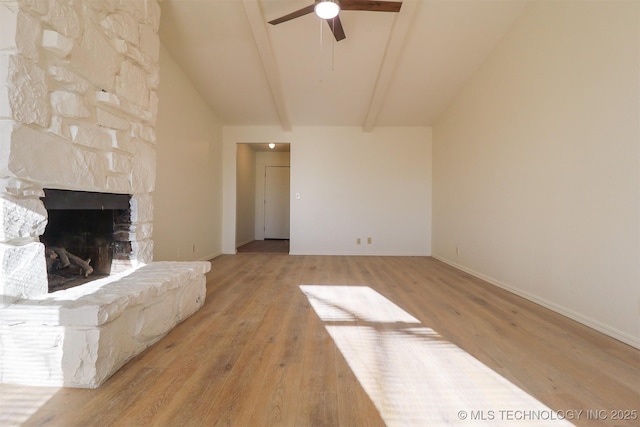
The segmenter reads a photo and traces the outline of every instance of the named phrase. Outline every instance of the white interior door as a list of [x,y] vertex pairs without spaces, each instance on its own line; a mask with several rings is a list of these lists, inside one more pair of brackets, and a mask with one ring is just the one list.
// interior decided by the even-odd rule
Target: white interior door
[[265,239],[289,239],[290,205],[290,166],[265,166],[265,198],[264,202],[265,222]]

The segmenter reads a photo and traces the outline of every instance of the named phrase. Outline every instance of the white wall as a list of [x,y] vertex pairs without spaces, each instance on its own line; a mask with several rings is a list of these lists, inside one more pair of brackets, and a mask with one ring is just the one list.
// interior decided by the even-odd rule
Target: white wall
[[256,153],[249,144],[238,144],[236,164],[237,171],[236,221],[236,247],[255,240],[256,200]]
[[209,259],[221,253],[221,198],[222,190],[220,162],[222,155],[222,125],[190,83],[165,48],[161,46],[160,65],[159,106],[157,125],[157,168],[156,189],[154,195],[154,260],[186,260]]
[[[237,143],[273,141],[291,143],[291,231],[290,250],[292,254],[430,255],[431,234],[431,129],[425,127],[379,128],[368,134],[355,127],[300,127],[287,134],[276,127],[241,127],[225,126],[224,131],[224,185],[223,252],[231,253],[235,252],[235,160]],[[372,245],[366,244],[366,237],[373,237]],[[363,238],[361,246],[355,243],[358,237]],[[300,193],[300,200],[295,200],[294,193]]]
[[290,152],[256,152],[256,171],[255,218],[255,240],[264,240],[265,234],[265,211],[264,207],[265,193],[265,168],[268,166],[290,166]]
[[530,3],[490,57],[434,127],[434,170],[433,255],[640,348],[640,167],[639,2],[558,1]]

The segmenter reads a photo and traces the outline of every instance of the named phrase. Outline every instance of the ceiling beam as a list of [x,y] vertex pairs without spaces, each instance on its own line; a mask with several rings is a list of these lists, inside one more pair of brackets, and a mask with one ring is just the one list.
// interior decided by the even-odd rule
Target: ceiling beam
[[264,18],[257,0],[242,0],[243,4],[253,36],[271,92],[272,98],[276,107],[283,130],[289,132],[292,130],[292,126],[291,119],[287,104],[283,86],[271,45]]
[[416,16],[420,1],[411,0],[403,2],[394,23],[389,40],[387,44],[372,96],[362,129],[366,132],[372,131],[375,126],[380,111],[388,91],[393,79],[393,75],[397,67],[403,47],[412,24],[414,15]]

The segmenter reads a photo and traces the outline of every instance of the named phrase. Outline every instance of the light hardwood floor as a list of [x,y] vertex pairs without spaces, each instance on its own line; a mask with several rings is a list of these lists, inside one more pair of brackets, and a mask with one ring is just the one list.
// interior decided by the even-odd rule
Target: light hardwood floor
[[[240,254],[215,258],[208,276],[207,299],[203,308],[172,331],[165,338],[129,362],[97,390],[61,389],[0,385],[0,425],[87,426],[278,426],[478,425],[545,425],[556,424],[544,418],[551,409],[578,425],[639,425],[640,395],[640,351],[454,269],[429,257],[359,257],[291,256],[279,254]],[[612,420],[618,415],[628,420]]]

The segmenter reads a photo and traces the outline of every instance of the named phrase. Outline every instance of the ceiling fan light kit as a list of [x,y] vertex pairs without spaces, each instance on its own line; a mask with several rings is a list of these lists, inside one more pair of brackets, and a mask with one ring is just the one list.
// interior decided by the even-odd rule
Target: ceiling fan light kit
[[332,0],[319,0],[315,5],[314,10],[317,16],[323,19],[331,19],[336,17],[340,11],[340,6],[336,1]]

